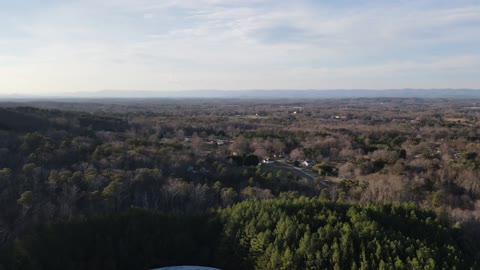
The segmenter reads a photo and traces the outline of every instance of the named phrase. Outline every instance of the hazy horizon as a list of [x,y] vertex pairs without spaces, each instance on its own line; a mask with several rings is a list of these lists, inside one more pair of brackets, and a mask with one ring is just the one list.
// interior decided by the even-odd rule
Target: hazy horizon
[[124,0],[118,1],[104,0],[68,1],[52,0],[39,2],[29,0],[20,2],[7,2],[0,4],[2,41],[0,40],[0,76],[0,94],[54,95],[96,89],[141,89],[147,91],[166,89],[173,91],[196,89],[389,89],[416,88],[480,88],[480,3],[476,1],[367,1],[361,3],[347,0],[330,2],[308,0],[296,1],[236,1],[216,0],[184,1]]
[[0,94],[0,100],[20,99],[63,100],[86,99],[125,99],[174,98],[203,98],[208,99],[212,98],[231,99],[231,98],[252,99],[258,98],[265,99],[299,99],[350,98],[425,98],[429,99],[434,98],[471,99],[480,99],[480,89],[379,89],[375,90],[369,89],[256,89],[234,90],[214,90],[199,89],[197,90],[184,90],[170,91],[166,90],[154,91],[132,90],[112,90],[90,91],[83,91],[60,94],[47,94],[49,93],[35,95],[21,94]]

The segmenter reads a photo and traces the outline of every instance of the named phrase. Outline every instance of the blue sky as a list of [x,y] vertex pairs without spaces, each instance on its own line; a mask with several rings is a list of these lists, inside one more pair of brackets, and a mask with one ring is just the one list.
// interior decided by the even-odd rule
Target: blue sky
[[257,89],[328,89],[443,88],[480,88],[480,1],[454,1],[432,0],[402,1],[359,1],[347,0],[333,1],[181,0],[74,0],[18,0],[0,2],[0,93],[51,94],[109,89],[126,90]]

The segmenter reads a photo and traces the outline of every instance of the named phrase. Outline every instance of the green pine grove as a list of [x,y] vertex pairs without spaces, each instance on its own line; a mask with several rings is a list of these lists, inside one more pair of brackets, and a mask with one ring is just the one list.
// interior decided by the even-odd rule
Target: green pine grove
[[320,197],[307,198],[284,195],[279,198],[260,201],[248,200],[223,209],[213,210],[207,214],[190,214],[173,215],[138,209],[132,209],[124,213],[41,226],[3,250],[0,257],[0,269],[145,269],[173,265],[200,265],[216,267],[223,269],[465,269],[479,269],[467,240],[462,239],[462,229],[458,226],[451,226],[441,220],[434,212],[421,210],[409,204],[395,205],[362,205],[333,202]]

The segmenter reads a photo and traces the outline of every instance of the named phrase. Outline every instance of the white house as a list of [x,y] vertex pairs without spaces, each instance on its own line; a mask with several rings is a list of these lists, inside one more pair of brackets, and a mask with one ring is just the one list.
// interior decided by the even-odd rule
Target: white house
[[302,162],[302,166],[309,167],[313,166],[313,165],[316,163],[310,160],[306,160]]
[[265,164],[271,164],[275,163],[275,161],[268,158],[264,159],[262,162]]

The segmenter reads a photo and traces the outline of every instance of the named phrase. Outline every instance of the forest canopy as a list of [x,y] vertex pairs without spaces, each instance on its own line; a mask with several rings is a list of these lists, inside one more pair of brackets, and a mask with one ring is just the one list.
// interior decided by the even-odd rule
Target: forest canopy
[[227,269],[466,269],[476,266],[461,237],[461,229],[443,224],[433,212],[419,210],[411,205],[370,205],[364,206],[326,201],[318,197],[308,198],[304,197],[296,198],[286,195],[281,198],[260,201],[248,200],[229,207],[201,215],[175,216],[137,209],[133,209],[125,213],[90,219],[77,220],[40,227],[13,245],[4,266],[9,269],[145,269],[162,266],[191,264],[212,266]]
[[230,269],[467,269],[480,259],[480,117],[480,100],[414,99],[379,98],[373,99],[297,100],[193,99],[114,100],[9,102],[0,104],[0,263],[4,269],[46,269],[67,268],[142,269],[177,264],[198,264]]

